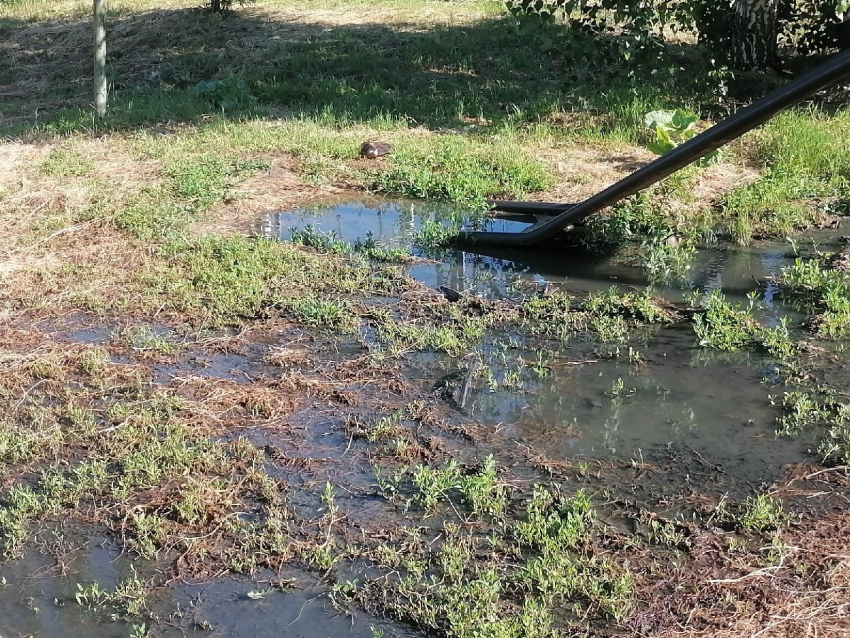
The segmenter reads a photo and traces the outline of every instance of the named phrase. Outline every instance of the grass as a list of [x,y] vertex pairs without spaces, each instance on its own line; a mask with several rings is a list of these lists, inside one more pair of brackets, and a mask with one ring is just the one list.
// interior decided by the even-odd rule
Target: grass
[[[571,601],[585,609],[583,613],[600,614],[617,620],[630,608],[633,583],[630,573],[604,558],[592,556],[589,551],[596,541],[596,516],[586,495],[580,492],[568,498],[558,490],[537,485],[525,503],[526,517],[501,528],[490,537],[491,555],[483,564],[474,559],[473,549],[478,539],[453,524],[445,523],[442,543],[436,551],[429,550],[419,539],[407,542],[404,550],[382,546],[374,553],[375,561],[384,566],[403,570],[399,579],[391,583],[389,592],[375,589],[379,582],[368,583],[362,596],[387,611],[446,636],[554,636],[559,634],[554,626],[556,610]],[[473,510],[483,494],[490,509],[493,503],[496,471],[493,458],[488,456],[476,472],[463,475],[454,464],[437,469],[414,468],[410,473],[415,499],[435,505],[453,491],[460,490]],[[428,578],[429,569],[435,570],[440,577]],[[507,495],[501,494],[494,502],[503,502]]]
[[795,230],[805,229],[824,218],[824,214],[811,200],[824,197],[846,200],[850,167],[850,113],[846,109],[831,116],[816,109],[792,111],[779,116],[757,133],[749,154],[752,160],[768,168],[754,184],[732,191],[720,216],[725,218],[733,236],[741,243],[746,243],[754,236],[781,236]]
[[[564,384],[576,351],[604,356],[686,316],[652,294],[612,288],[585,296],[526,289],[498,302],[465,294],[455,303],[414,283],[400,266],[417,259],[368,237],[350,245],[313,227],[294,231],[290,243],[250,237],[243,230],[260,214],[352,190],[459,202],[457,212],[438,216],[417,229],[416,249],[440,257],[461,219],[479,219],[485,198],[578,199],[646,161],[646,112],[679,107],[714,119],[724,108],[692,81],[697,57],[689,44],[664,52],[656,74],[630,66],[611,37],[595,38],[558,23],[535,29],[507,15],[499,3],[387,2],[260,3],[224,19],[177,4],[119,3],[113,7],[110,31],[112,104],[106,121],[92,119],[80,80],[91,70],[79,52],[89,46],[90,22],[77,5],[26,0],[0,6],[0,46],[10,62],[0,75],[6,98],[0,108],[2,294],[0,298],[0,455],[5,479],[0,497],[1,548],[10,559],[46,546],[42,535],[58,523],[87,531],[90,523],[138,560],[138,570],[110,584],[79,582],[78,605],[132,622],[131,635],[155,634],[174,610],[159,614],[152,587],[169,587],[162,576],[215,581],[211,573],[261,580],[289,569],[319,572],[333,603],[407,621],[416,630],[453,638],[535,638],[687,627],[695,602],[675,597],[707,588],[707,577],[744,578],[760,554],[745,545],[733,556],[697,553],[717,521],[747,538],[786,537],[795,505],[758,494],[727,505],[713,518],[695,510],[687,525],[658,523],[643,489],[621,495],[656,471],[650,463],[584,460],[575,467],[538,458],[535,445],[517,446],[507,424],[487,429],[445,407],[430,377],[458,370],[492,404]],[[589,221],[581,237],[592,248],[623,250],[654,279],[665,283],[688,274],[695,247],[710,237],[748,238],[794,231],[847,208],[847,111],[840,109],[791,112],[727,150],[715,165],[697,166]],[[695,314],[695,331],[705,347],[723,350],[757,349],[783,361],[800,355],[787,324],[769,330],[754,319],[754,305],[738,307],[715,294]],[[783,400],[782,435],[817,433],[820,458],[829,465],[848,463],[848,413],[840,398],[802,391]],[[781,285],[816,311],[821,335],[843,336],[845,284],[835,263],[821,258],[787,269]],[[825,560],[798,555],[806,573],[778,571],[770,578],[796,592],[823,589]],[[606,523],[612,506],[649,519],[646,545]],[[119,329],[99,347],[73,343],[94,320]],[[365,139],[387,140],[394,152],[374,162],[357,158]],[[636,391],[616,373],[609,394],[614,404]],[[204,370],[213,356],[235,364],[242,376]],[[258,582],[247,596],[272,605],[271,583]],[[388,466],[378,481],[385,503],[369,483],[372,462]],[[713,589],[696,613],[718,618]],[[689,472],[688,494],[713,490]],[[680,588],[666,591],[673,552]],[[741,174],[756,181],[734,189]]]
[[773,328],[766,328],[752,317],[756,301],[755,296],[751,295],[747,307],[727,302],[722,293],[716,291],[708,295],[703,302],[705,313],[695,313],[693,320],[694,330],[699,341],[700,346],[729,352],[748,349],[761,350],[781,361],[786,361],[792,358],[797,348],[790,335],[787,321],[783,318],[781,325]]
[[760,494],[750,497],[743,503],[730,507],[723,501],[716,508],[715,515],[720,521],[737,529],[749,532],[762,534],[776,531],[788,523],[788,518],[783,509],[782,504],[779,500]]
[[81,177],[90,174],[94,168],[94,164],[83,154],[59,147],[51,151],[47,158],[42,165],[42,169],[46,175],[53,177]]
[[850,465],[850,404],[842,401],[831,391],[810,391],[796,390],[784,394],[781,401],[782,412],[777,419],[777,435],[784,437],[795,437],[817,433],[818,437],[816,451],[824,463],[831,465]]
[[543,191],[554,183],[553,177],[546,167],[522,151],[514,148],[501,148],[488,144],[475,143],[452,136],[438,136],[428,142],[399,146],[393,154],[393,165],[389,170],[377,172],[372,180],[373,188],[386,194],[415,198],[440,199],[481,206],[486,199],[521,199],[534,192]]
[[309,325],[348,330],[356,326],[359,320],[347,306],[346,299],[366,293],[391,294],[405,289],[408,283],[400,272],[390,267],[371,268],[368,264],[352,262],[344,258],[328,259],[298,250],[290,245],[259,239],[206,237],[198,239],[174,241],[162,249],[163,262],[150,271],[145,279],[153,294],[171,309],[194,315],[199,324],[219,325],[267,314],[276,308]]
[[780,280],[784,293],[793,299],[798,299],[807,309],[812,318],[817,333],[828,338],[841,338],[850,335],[850,275],[846,272],[831,267],[823,257],[806,260],[797,259],[793,265],[783,269]]
[[660,303],[649,290],[639,293],[621,293],[615,286],[605,290],[589,294],[583,302],[577,302],[566,294],[558,292],[544,296],[530,296],[523,300],[520,320],[527,324],[532,334],[552,336],[567,341],[576,334],[588,331],[603,343],[616,344],[625,344],[639,329],[674,322],[674,314]]
[[344,242],[338,239],[333,231],[324,232],[311,225],[300,229],[290,228],[290,242],[310,247],[322,252],[343,255],[360,255],[375,262],[409,264],[415,261],[414,257],[405,249],[386,248],[378,245],[370,231],[364,240],[359,239],[352,243]]

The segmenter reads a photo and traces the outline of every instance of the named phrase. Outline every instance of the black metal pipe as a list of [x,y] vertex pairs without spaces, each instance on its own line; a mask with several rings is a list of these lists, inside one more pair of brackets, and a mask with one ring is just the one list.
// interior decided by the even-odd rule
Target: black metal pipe
[[576,206],[578,204],[560,204],[533,202],[528,202],[505,200],[489,200],[487,203],[491,206],[492,210],[513,213],[533,215],[548,215],[555,216],[561,213],[566,209]]
[[[850,49],[833,56],[824,63],[716,125],[578,205],[568,204],[553,205],[547,208],[548,213],[561,213],[557,217],[534,225],[523,232],[514,233],[500,232],[460,231],[457,239],[458,243],[481,243],[497,246],[529,246],[550,238],[568,226],[641,191],[762,124],[775,115],[850,74]],[[514,212],[522,212],[514,206]],[[540,204],[535,204],[538,213]]]

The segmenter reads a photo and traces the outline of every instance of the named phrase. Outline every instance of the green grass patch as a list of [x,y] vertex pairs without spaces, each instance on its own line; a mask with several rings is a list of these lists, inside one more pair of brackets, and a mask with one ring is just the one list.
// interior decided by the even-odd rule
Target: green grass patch
[[174,241],[164,247],[161,253],[162,260],[146,275],[145,280],[152,295],[166,307],[190,314],[196,322],[218,324],[236,322],[278,309],[309,325],[350,330],[358,321],[347,307],[344,297],[360,297],[364,294],[391,294],[407,288],[407,280],[397,269],[352,262],[344,258],[330,259],[326,256],[308,253],[291,245],[263,239],[204,237],[195,239]]
[[831,465],[850,465],[850,404],[841,401],[834,395],[826,393],[799,391],[785,393],[781,400],[782,413],[777,419],[777,436],[795,437],[812,432],[820,433],[816,451],[824,463]]
[[393,154],[390,169],[374,172],[370,185],[378,191],[406,197],[439,199],[480,205],[487,198],[519,199],[533,192],[544,190],[554,183],[553,175],[541,164],[519,149],[480,144],[460,137],[441,135],[412,143],[400,143]]
[[813,324],[818,334],[828,338],[844,338],[850,335],[850,274],[844,271],[831,268],[823,256],[807,260],[797,259],[793,265],[783,268],[780,281],[784,294],[801,302],[806,308],[813,320]]
[[81,153],[66,147],[60,146],[50,152],[42,167],[45,174],[54,177],[80,177],[88,175],[94,170],[94,164],[90,159]]
[[745,244],[754,236],[775,236],[806,228],[823,218],[823,213],[812,200],[821,197],[847,199],[850,188],[850,111],[844,110],[832,115],[816,109],[790,111],[782,114],[752,135],[753,142],[749,150],[750,160],[767,169],[758,181],[731,192],[721,215],[736,240]]
[[747,307],[727,302],[723,294],[715,290],[703,300],[704,312],[695,313],[693,320],[694,329],[701,347],[731,352],[742,350],[761,350],[780,360],[790,359],[796,351],[796,346],[791,337],[785,317],[779,327],[767,328],[754,319],[752,315],[755,305],[755,297],[751,295]]

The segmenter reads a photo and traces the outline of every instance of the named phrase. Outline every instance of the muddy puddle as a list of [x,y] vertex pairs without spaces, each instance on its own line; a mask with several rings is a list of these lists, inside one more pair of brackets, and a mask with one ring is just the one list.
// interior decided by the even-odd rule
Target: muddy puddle
[[235,638],[326,638],[330,636],[374,637],[372,627],[393,636],[410,636],[386,621],[360,614],[354,619],[333,608],[319,574],[296,570],[285,573],[256,573],[253,580],[223,578],[196,582],[177,581],[167,586],[148,587],[144,602],[149,615],[157,621],[125,622],[120,604],[111,602],[106,594],[133,580],[143,583],[158,577],[156,565],[124,554],[108,535],[83,527],[46,531],[37,538],[40,551],[29,551],[18,560],[4,564],[0,573],[0,635],[52,638],[87,636],[94,631],[100,638],[204,636],[227,636]]
[[[506,434],[537,452],[559,460],[579,457],[660,460],[675,450],[721,470],[734,482],[753,484],[779,476],[787,464],[806,460],[812,441],[779,439],[774,434],[777,412],[768,395],[782,395],[774,362],[756,353],[726,354],[700,349],[688,322],[656,330],[633,345],[643,364],[630,366],[625,355],[615,359],[601,355],[597,343],[568,344],[555,353],[532,340],[503,333],[484,343],[476,354],[487,373],[467,377],[470,361],[435,355],[416,355],[409,358],[407,374],[422,390],[448,391],[453,407],[466,416]],[[505,251],[477,248],[475,253],[449,248],[435,260],[408,266],[410,275],[429,287],[443,286],[491,298],[512,298],[534,286],[549,285],[578,296],[615,286],[623,290],[640,290],[652,285],[643,269],[629,260],[562,249],[551,250]],[[415,247],[417,232],[431,222],[457,226],[458,210],[447,205],[384,201],[343,203],[269,215],[259,225],[260,234],[286,241],[293,231],[311,227],[346,242],[371,240],[384,248],[403,248],[428,259],[435,256]],[[748,294],[757,293],[756,316],[770,326],[787,316],[797,323],[803,315],[782,303],[773,280],[795,258],[794,247],[787,241],[773,241],[744,248],[708,247],[699,250],[687,275],[677,283],[652,286],[655,293],[676,304],[688,291],[722,291],[729,300],[746,301]],[[839,237],[821,232],[795,241],[798,255],[816,249],[828,250]],[[478,222],[488,230],[518,230],[525,225],[500,219]]]

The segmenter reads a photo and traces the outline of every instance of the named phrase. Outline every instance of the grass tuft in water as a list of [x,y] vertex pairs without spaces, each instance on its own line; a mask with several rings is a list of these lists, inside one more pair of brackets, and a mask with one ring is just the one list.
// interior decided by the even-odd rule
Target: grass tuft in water
[[796,347],[791,337],[785,318],[781,321],[781,325],[774,328],[766,328],[752,317],[756,301],[754,294],[749,295],[749,304],[744,308],[739,304],[732,304],[726,301],[724,295],[718,291],[714,291],[703,300],[704,313],[696,313],[693,320],[695,332],[699,340],[699,346],[730,352],[748,349],[760,349],[781,360],[788,360],[796,351]]
[[[813,316],[813,324],[819,335],[829,338],[842,338],[850,335],[850,276],[848,272],[829,267],[826,255],[808,260],[797,259],[793,265],[784,268],[779,281],[784,293],[792,298],[803,302]],[[811,313],[812,308],[816,311]]]

